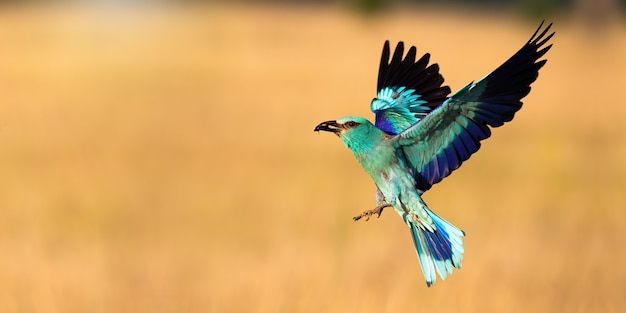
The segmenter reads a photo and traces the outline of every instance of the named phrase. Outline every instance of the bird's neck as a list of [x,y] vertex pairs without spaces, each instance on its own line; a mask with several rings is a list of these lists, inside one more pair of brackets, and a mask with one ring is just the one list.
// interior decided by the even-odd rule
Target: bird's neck
[[342,138],[345,145],[348,148],[355,154],[365,153],[375,149],[378,144],[382,141],[385,135],[382,131],[375,127],[371,127],[365,132],[361,132],[357,134],[353,134],[346,138]]
[[368,166],[379,152],[378,151],[386,140],[387,135],[376,127],[372,127],[368,132],[364,132],[356,136],[352,136],[344,140],[344,144],[352,151],[358,161],[363,167],[367,168]]

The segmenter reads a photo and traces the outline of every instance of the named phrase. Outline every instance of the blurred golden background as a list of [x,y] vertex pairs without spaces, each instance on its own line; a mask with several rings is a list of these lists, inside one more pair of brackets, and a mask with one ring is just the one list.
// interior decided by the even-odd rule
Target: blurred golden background
[[626,122],[626,23],[615,15],[601,27],[590,27],[578,14],[550,14],[556,33],[548,62],[514,121],[496,130],[475,156],[424,196],[431,209],[467,232],[464,268],[427,289],[407,229],[392,210],[368,222],[352,222],[351,217],[374,206],[374,185],[336,137],[312,132],[316,123],[349,114],[373,117],[368,106],[375,93],[379,56],[384,39],[416,45],[421,53],[430,52],[453,91],[493,70],[524,44],[540,22],[508,10],[426,6],[397,6],[375,14],[361,14],[341,5],[197,5],[119,6],[101,5],[7,5],[0,7],[0,312],[623,312],[626,308]]

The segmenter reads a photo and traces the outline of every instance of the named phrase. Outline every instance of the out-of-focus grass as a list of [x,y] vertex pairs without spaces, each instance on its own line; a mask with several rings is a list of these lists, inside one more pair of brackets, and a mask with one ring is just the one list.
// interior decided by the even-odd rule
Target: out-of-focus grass
[[431,289],[426,288],[406,229],[393,211],[367,223],[353,223],[350,217],[374,205],[373,185],[336,137],[311,131],[318,122],[348,114],[370,115],[368,105],[374,93],[379,54],[384,39],[415,44],[421,52],[431,52],[453,90],[484,75],[516,51],[537,26],[514,17],[419,8],[365,19],[334,8],[290,8],[230,7],[133,9],[5,7],[0,10],[0,312],[379,312],[423,311],[468,312],[620,312],[626,308],[623,292],[626,288],[626,228],[626,127],[623,121],[626,77],[626,29],[612,25],[601,35],[588,33],[574,22],[559,21],[548,63],[514,122],[496,131],[472,160],[425,195],[431,208],[467,232],[464,268]]

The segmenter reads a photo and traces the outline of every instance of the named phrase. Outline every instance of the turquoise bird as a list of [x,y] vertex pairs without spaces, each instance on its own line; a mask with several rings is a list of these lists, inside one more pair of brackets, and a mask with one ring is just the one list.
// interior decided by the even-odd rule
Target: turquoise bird
[[428,65],[431,56],[427,53],[416,61],[416,48],[412,46],[404,57],[404,42],[398,42],[390,61],[390,51],[389,40],[384,43],[378,76],[377,97],[372,100],[371,109],[375,114],[375,124],[362,117],[350,116],[323,122],[316,126],[314,131],[326,131],[336,134],[353,153],[359,163],[372,178],[377,187],[377,206],[372,210],[365,211],[353,220],[374,215],[380,216],[384,208],[391,207],[400,215],[410,231],[421,268],[428,287],[436,282],[436,272],[444,281],[447,274],[452,274],[454,268],[460,268],[464,250],[463,242],[464,232],[430,210],[422,198],[422,194],[451,173],[480,148],[480,141],[489,137],[493,128],[498,127],[513,119],[514,115],[522,106],[521,100],[530,92],[530,84],[537,79],[539,69],[543,67],[547,60],[538,60],[550,49],[552,44],[545,46],[555,33],[547,34],[553,24],[543,28],[543,21],[528,42],[509,59],[482,79],[472,82],[449,96],[451,88],[441,85],[444,81],[437,64]]

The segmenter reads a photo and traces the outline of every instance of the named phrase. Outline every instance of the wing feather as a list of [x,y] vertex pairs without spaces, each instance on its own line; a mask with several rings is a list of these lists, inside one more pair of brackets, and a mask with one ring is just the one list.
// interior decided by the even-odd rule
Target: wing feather
[[553,24],[549,24],[542,32],[543,21],[528,42],[510,58],[495,70],[475,83],[471,83],[458,91],[420,120],[394,137],[415,174],[417,187],[420,191],[425,191],[451,173],[480,148],[480,141],[488,138],[491,134],[490,128],[498,127],[513,119],[515,113],[523,106],[521,101],[530,91],[530,84],[537,79],[539,69],[545,65],[546,60],[539,60],[553,45],[544,46],[555,33],[547,34]]
[[377,88],[377,97],[372,100],[371,109],[376,115],[375,125],[380,129],[392,135],[396,135],[418,121],[429,113],[443,102],[450,92],[450,87],[442,85],[444,81],[437,64],[428,65],[430,58],[430,54],[426,53],[417,60],[417,49],[412,45],[404,56],[404,42],[399,42],[391,56],[389,41],[385,41],[381,57]]

